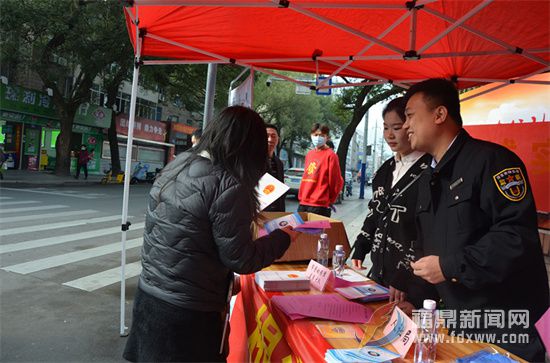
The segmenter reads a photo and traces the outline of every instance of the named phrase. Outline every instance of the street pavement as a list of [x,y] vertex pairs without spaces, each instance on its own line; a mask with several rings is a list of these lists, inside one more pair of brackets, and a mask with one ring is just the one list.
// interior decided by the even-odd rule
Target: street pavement
[[[9,171],[0,185],[0,327],[0,362],[120,362],[126,338],[119,336],[120,302],[120,254],[121,242],[120,219],[122,200],[122,185],[99,185],[100,177],[91,176],[86,180],[55,176],[48,173],[24,171]],[[129,214],[132,225],[127,235],[125,325],[130,326],[133,297],[141,269],[140,256],[146,200],[150,184],[131,185],[130,193]],[[358,188],[354,185],[355,195],[339,204],[332,217],[344,221],[351,244],[355,238],[367,213],[367,202],[357,198]],[[287,201],[287,210],[295,211],[298,202],[290,197]]]

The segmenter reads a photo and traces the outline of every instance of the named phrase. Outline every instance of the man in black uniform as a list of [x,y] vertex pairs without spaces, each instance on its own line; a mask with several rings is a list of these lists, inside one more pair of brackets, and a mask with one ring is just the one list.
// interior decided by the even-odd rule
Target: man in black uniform
[[[417,250],[422,250],[419,260],[411,264],[415,274],[435,285],[449,316],[456,317],[450,330],[473,340],[490,340],[517,355],[530,361],[544,361],[544,351],[534,325],[548,307],[549,295],[548,281],[538,234],[536,211],[525,168],[521,160],[512,152],[502,146],[472,138],[462,127],[458,92],[452,82],[442,79],[431,79],[412,86],[407,93],[406,122],[404,126],[414,149],[427,152],[433,156],[432,165],[420,179],[416,221],[418,230]],[[485,333],[485,335],[468,335],[473,333]]]
[[[276,126],[271,124],[266,124],[266,129],[268,137],[268,153],[269,157],[268,164],[268,173],[283,183],[284,183],[284,176],[283,165],[281,161],[275,154],[275,150],[278,144],[279,140],[278,130]],[[285,212],[285,200],[286,194],[284,194],[270,205],[264,209],[264,211],[279,212]]]

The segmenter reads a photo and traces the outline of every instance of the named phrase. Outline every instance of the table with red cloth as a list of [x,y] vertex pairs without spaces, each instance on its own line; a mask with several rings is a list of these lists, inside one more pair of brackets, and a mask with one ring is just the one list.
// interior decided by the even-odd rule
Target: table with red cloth
[[[316,290],[289,292],[265,292],[255,284],[254,275],[241,275],[241,291],[237,296],[231,318],[231,330],[229,339],[230,351],[228,362],[232,363],[253,362],[282,362],[286,363],[303,362],[324,362],[325,350],[336,348],[359,348],[356,339],[325,339],[314,325],[328,321],[311,318],[292,320],[277,308],[273,307],[270,300],[272,296],[278,295],[303,294],[323,294]],[[492,344],[476,342],[448,342],[438,344],[437,353],[437,361],[449,361],[475,352],[487,347],[491,347],[504,354],[509,354],[504,350]],[[306,264],[277,264],[267,268],[274,270],[305,270]],[[398,359],[393,362],[413,362],[414,344],[404,359]],[[384,303],[378,302],[367,304],[374,309]],[[510,354],[511,358],[524,362],[523,360]],[[334,293],[330,288],[326,293]]]

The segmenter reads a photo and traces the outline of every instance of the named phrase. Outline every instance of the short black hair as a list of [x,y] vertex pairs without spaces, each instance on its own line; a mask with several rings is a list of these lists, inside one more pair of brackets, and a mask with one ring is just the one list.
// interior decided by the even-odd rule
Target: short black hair
[[330,130],[328,126],[323,124],[317,123],[316,123],[312,126],[310,134],[311,133],[312,134],[318,130],[319,130],[324,134],[329,135],[329,132]]
[[399,97],[390,101],[385,107],[382,112],[382,117],[384,118],[385,117],[387,113],[394,111],[400,118],[404,123],[406,121],[405,112],[406,105],[406,101],[404,97]]
[[334,143],[330,140],[329,139],[326,143],[326,145],[330,148],[334,150],[335,148],[335,147]]
[[202,135],[202,129],[196,129],[192,134],[192,136],[196,136],[195,137],[200,139]]
[[422,93],[425,101],[432,109],[442,105],[447,108],[448,113],[454,121],[459,127],[462,127],[462,118],[460,112],[460,101],[458,91],[454,83],[447,79],[441,78],[433,78],[418,83],[411,86],[407,92],[405,97],[407,101],[416,93]]
[[279,132],[278,127],[276,125],[267,123],[265,125],[266,129],[270,128],[275,130],[278,134]]

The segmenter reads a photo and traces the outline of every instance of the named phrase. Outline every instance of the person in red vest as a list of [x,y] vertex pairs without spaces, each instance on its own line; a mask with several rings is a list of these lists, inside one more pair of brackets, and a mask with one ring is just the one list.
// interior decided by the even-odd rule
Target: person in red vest
[[311,130],[311,138],[314,149],[308,152],[305,159],[305,168],[299,190],[298,197],[300,204],[298,210],[300,212],[309,212],[314,213],[328,217],[332,214],[330,206],[335,202],[343,186],[343,179],[341,175],[340,167],[338,157],[331,148],[326,145],[329,138],[329,130],[328,126],[315,123]]
[[84,171],[84,179],[87,179],[88,175],[88,170],[87,165],[90,160],[91,160],[91,156],[87,149],[86,145],[82,144],[84,145],[81,145],[81,149],[78,153],[77,168],[76,172],[75,179],[79,178],[81,167]]

